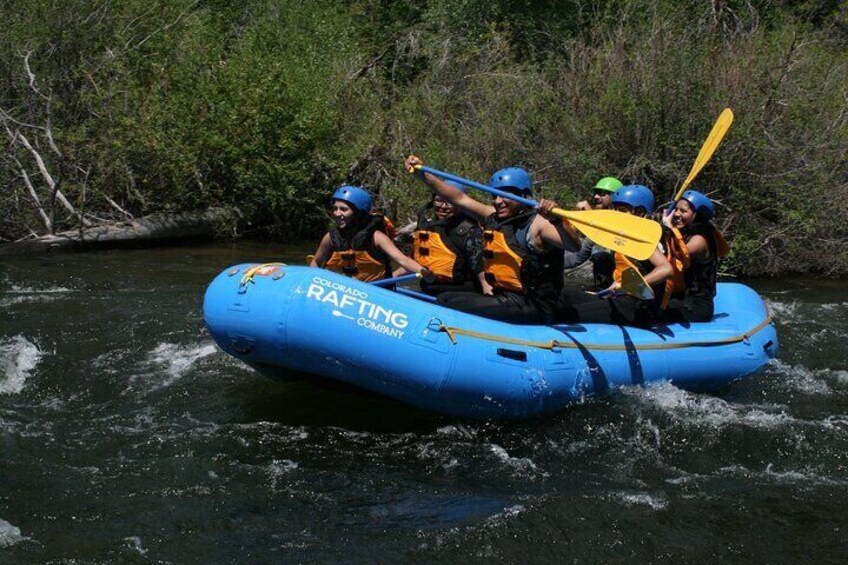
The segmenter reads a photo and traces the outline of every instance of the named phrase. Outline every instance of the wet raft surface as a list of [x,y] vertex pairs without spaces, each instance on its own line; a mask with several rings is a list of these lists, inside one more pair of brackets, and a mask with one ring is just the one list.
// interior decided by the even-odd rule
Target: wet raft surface
[[304,249],[243,245],[39,256],[0,263],[0,562],[86,561],[157,562],[235,562],[247,560],[324,562],[435,561],[628,562],[635,559],[668,562],[723,559],[780,562],[844,560],[848,470],[848,304],[841,284],[809,280],[752,283],[767,299],[778,324],[782,355],[759,377],[738,383],[718,395],[690,394],[668,385],[626,389],[613,397],[580,405],[543,419],[520,423],[471,422],[418,411],[390,400],[326,383],[269,381],[218,350],[205,333],[199,308],[205,285],[225,265],[243,261],[302,260]]

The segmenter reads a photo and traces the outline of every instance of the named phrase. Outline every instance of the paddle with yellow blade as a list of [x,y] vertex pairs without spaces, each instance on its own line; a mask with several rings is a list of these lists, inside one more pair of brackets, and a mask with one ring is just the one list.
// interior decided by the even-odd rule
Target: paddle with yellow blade
[[[554,207],[553,213],[567,219],[578,230],[597,244],[638,260],[645,260],[655,252],[663,229],[657,222],[629,214],[610,210],[569,211]],[[473,181],[422,165],[417,169],[460,184],[509,199],[534,208],[539,206],[538,202]]]
[[655,296],[653,291],[644,278],[635,267],[628,267],[623,270],[621,277],[621,286],[616,290],[606,289],[597,293],[596,296],[602,298],[608,295],[615,295],[624,294],[645,300],[652,300]]
[[[710,159],[721,142],[732,124],[734,117],[732,110],[728,107],[723,110],[713,127],[694,162],[689,174],[675,195],[665,214],[670,214],[674,209],[677,203],[696,176]],[[718,246],[718,256],[724,256],[729,253],[730,247],[723,235],[716,228],[714,231]]]
[[709,134],[694,162],[689,174],[677,192],[669,208],[667,213],[671,212],[682,195],[705,165],[710,159],[721,142],[732,123],[734,118],[734,114],[730,108],[725,108],[720,115]]

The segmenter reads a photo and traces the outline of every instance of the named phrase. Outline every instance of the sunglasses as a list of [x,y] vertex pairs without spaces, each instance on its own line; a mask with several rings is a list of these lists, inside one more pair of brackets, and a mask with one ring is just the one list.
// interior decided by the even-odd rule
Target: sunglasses
[[592,195],[595,196],[602,197],[607,196],[611,196],[612,193],[608,191],[601,189],[593,189]]

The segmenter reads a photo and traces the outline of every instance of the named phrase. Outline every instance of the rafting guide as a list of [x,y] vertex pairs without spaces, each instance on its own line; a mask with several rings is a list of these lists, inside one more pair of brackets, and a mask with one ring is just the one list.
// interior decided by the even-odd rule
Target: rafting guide
[[358,326],[399,339],[403,337],[405,329],[409,323],[407,314],[388,309],[367,300],[368,294],[361,290],[349,287],[341,283],[317,276],[312,279],[306,295],[307,299],[314,299],[320,302],[331,303],[337,308],[333,310],[333,316],[347,318],[355,321]]

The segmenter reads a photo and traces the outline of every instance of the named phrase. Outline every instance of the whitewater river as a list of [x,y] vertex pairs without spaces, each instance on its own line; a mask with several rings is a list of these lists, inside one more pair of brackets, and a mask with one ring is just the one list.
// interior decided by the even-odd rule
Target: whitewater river
[[303,262],[303,248],[246,243],[0,258],[0,563],[328,563],[461,562],[562,563],[700,562],[835,563],[848,561],[848,299],[843,282],[812,279],[749,282],[766,297],[778,327],[782,353],[760,376],[740,382],[717,395],[690,394],[669,385],[626,389],[610,398],[587,402],[543,419],[517,423],[467,421],[423,412],[387,399],[327,385],[270,382],[218,350],[204,328],[200,305],[207,282],[227,265],[248,260]]

